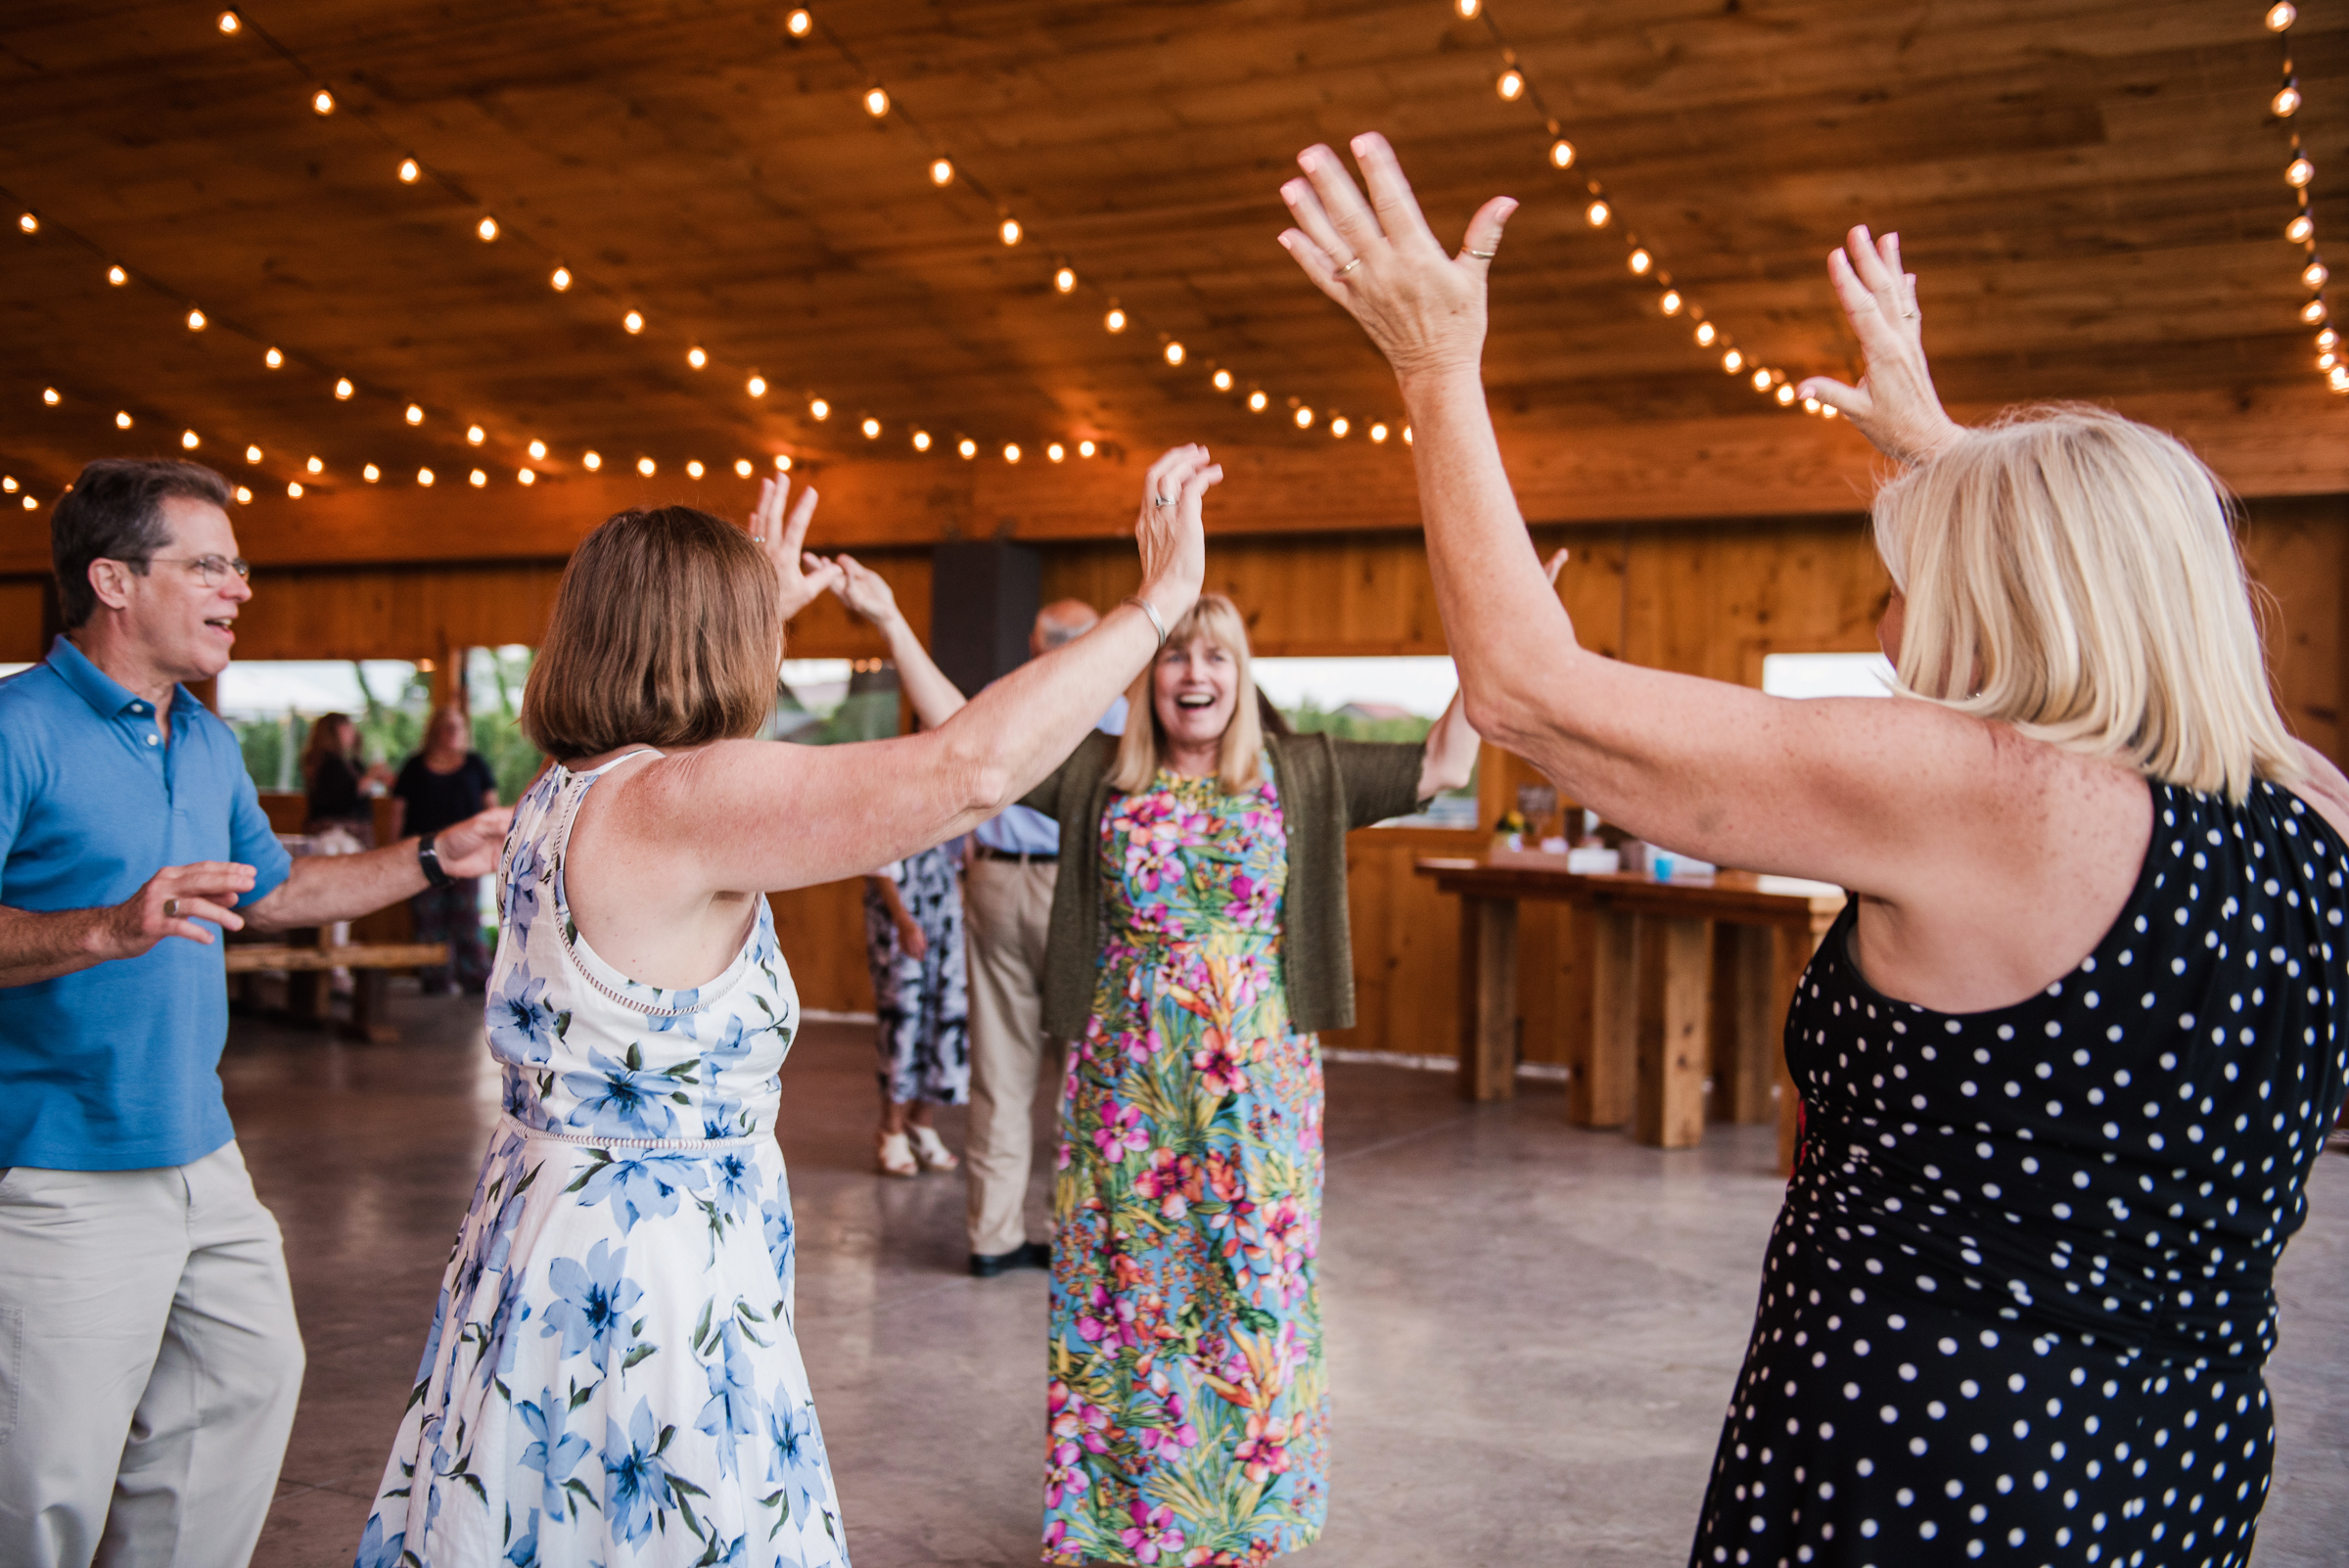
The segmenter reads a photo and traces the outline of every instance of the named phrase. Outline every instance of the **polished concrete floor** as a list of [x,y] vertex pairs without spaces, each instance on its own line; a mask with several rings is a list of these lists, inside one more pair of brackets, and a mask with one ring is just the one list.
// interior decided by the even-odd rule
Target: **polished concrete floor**
[[[1669,1155],[1563,1125],[1555,1086],[1534,1085],[1513,1105],[1464,1106],[1443,1076],[1345,1064],[1329,1069],[1328,1187],[1322,1265],[1334,1391],[1333,1514],[1322,1544],[1292,1560],[1333,1568],[1683,1564],[1719,1421],[1741,1356],[1777,1190],[1768,1129],[1717,1129],[1701,1150]],[[866,1028],[813,1025],[786,1070],[783,1128],[801,1227],[800,1332],[840,1485],[856,1568],[1036,1563],[1040,1510],[1042,1277],[1036,1271],[978,1282],[965,1274],[960,1177],[887,1182],[869,1174],[872,1080]],[[403,1045],[348,1046],[263,1022],[238,1022],[222,1071],[255,1183],[282,1220],[310,1360],[302,1403],[258,1568],[339,1568],[349,1561],[416,1364],[441,1270],[496,1104],[476,1003],[395,996]],[[2316,1185],[2313,1220],[2283,1263],[2283,1343],[2270,1369],[2281,1427],[2278,1488],[2263,1524],[2257,1568],[2349,1564],[2349,1158],[2326,1156]],[[1032,1205],[1041,1236],[1041,1161]]]

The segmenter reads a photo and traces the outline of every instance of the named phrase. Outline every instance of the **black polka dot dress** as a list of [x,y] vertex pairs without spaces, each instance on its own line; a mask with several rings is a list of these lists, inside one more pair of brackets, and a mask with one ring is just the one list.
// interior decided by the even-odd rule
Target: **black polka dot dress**
[[2304,1184],[2343,1100],[2344,845],[2290,792],[2259,783],[2242,806],[2154,784],[2155,827],[2137,888],[2095,953],[2043,993],[1996,1012],[1952,1016],[1890,1000],[1870,989],[1848,958],[1849,908],[1807,969],[1786,1026],[1787,1060],[1806,1108],[1805,1144],[1767,1256],[1756,1324],[1709,1483],[1692,1564],[2244,1565],[2271,1475],[2274,1427],[2261,1368],[2275,1342],[2274,1263],[2305,1216]]

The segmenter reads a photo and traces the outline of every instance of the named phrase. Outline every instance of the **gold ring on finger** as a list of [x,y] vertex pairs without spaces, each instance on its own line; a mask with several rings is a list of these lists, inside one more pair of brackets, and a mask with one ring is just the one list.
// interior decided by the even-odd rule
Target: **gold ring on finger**
[[1344,277],[1350,274],[1361,265],[1361,258],[1358,255],[1336,269],[1334,276]]

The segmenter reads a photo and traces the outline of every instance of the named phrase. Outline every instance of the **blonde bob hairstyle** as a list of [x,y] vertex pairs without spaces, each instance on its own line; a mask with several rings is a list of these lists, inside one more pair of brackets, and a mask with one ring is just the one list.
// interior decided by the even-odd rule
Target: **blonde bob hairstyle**
[[633,745],[679,747],[757,735],[772,707],[784,633],[774,568],[742,530],[700,510],[675,506],[625,511],[609,518],[578,546],[561,577],[542,647],[526,686],[520,718],[523,731],[545,755],[564,762]]
[[[1202,594],[1188,613],[1171,628],[1160,658],[1203,636],[1233,658],[1237,672],[1233,713],[1221,737],[1218,776],[1226,793],[1237,793],[1262,781],[1265,741],[1245,622],[1229,597],[1213,592]],[[1155,709],[1154,679],[1159,661],[1155,658],[1128,688],[1128,715],[1110,782],[1112,788],[1130,793],[1148,788],[1160,768],[1167,741]]]
[[2231,502],[2218,479],[2177,438],[2096,407],[2057,404],[2019,408],[1968,433],[1877,491],[1872,510],[1876,548],[1906,602],[1898,673],[1900,690],[2083,755],[2117,760],[2169,784],[2241,801],[2255,776],[2284,782],[2302,773],[2297,751],[2273,699],[2249,585],[2231,528]]

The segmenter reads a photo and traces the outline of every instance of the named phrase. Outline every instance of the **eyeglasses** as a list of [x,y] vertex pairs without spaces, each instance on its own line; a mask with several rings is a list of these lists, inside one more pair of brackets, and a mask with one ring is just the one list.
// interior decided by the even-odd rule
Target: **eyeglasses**
[[218,587],[230,573],[242,580],[250,580],[251,564],[243,558],[224,557],[216,553],[194,558],[148,557],[145,561],[150,564],[160,562],[184,565],[209,587]]

